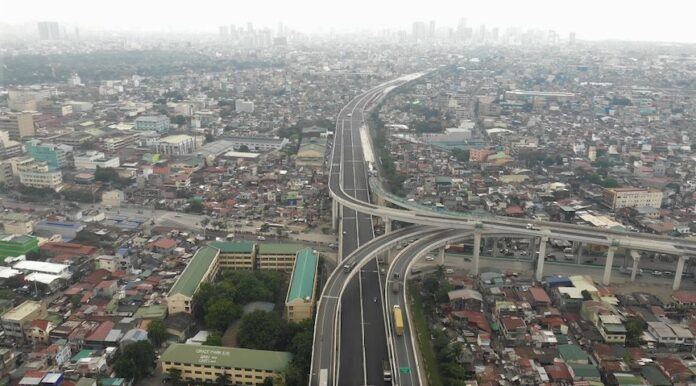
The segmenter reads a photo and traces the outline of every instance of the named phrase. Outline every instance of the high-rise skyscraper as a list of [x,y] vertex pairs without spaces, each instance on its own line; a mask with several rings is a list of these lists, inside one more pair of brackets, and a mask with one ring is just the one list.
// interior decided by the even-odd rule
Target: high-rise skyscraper
[[570,32],[569,35],[569,44],[575,44],[576,38],[576,33],[574,32]]
[[229,34],[229,30],[227,26],[220,26],[219,29],[219,33],[220,37],[227,37]]
[[435,37],[435,32],[436,24],[434,20],[429,21],[428,37],[431,39]]
[[61,37],[59,24],[56,22],[43,21],[45,22],[38,22],[38,26],[39,38],[42,40],[57,40]]

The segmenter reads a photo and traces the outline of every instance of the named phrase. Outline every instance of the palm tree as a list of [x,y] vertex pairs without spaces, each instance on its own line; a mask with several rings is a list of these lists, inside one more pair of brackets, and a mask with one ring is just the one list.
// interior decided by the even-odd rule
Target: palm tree
[[206,237],[206,230],[207,226],[210,222],[210,219],[207,217],[203,217],[200,221],[201,226],[203,229],[204,237]]

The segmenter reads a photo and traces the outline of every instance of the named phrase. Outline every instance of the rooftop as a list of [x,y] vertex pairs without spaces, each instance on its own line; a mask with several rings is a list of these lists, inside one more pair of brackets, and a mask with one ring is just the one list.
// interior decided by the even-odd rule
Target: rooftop
[[259,247],[259,255],[268,254],[275,254],[294,255],[304,247],[300,244],[280,243],[275,244],[261,244]]
[[242,241],[238,242],[212,242],[208,243],[209,246],[220,250],[221,253],[252,253],[254,247],[254,243],[247,241]]
[[176,294],[181,294],[187,296],[192,297],[199,285],[205,274],[216,257],[220,253],[217,249],[209,247],[204,247],[199,249],[179,277],[169,292],[169,296]]
[[2,319],[7,320],[21,320],[25,318],[37,310],[41,308],[41,304],[39,302],[28,300],[14,308],[8,311],[3,315],[2,314]]
[[290,287],[287,298],[287,302],[297,299],[304,299],[311,298],[313,293],[318,262],[318,258],[313,252],[311,248],[305,248],[298,253],[292,275]]
[[177,362],[185,364],[214,366],[238,368],[248,368],[260,370],[267,370],[279,372],[285,370],[290,363],[292,357],[292,353],[248,349],[199,345],[173,344],[161,355],[162,362]]

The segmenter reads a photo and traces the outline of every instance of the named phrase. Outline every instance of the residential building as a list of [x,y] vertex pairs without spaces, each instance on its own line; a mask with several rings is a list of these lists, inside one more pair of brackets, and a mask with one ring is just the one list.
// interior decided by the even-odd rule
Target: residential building
[[0,235],[0,258],[13,257],[24,255],[30,252],[38,252],[39,248],[37,238],[32,236],[26,236],[10,235],[4,234],[6,235]]
[[20,113],[12,113],[0,116],[0,131],[7,131],[11,140],[16,141],[20,141],[24,138],[34,136],[35,132],[33,114],[27,111]]
[[164,133],[168,132],[170,124],[170,120],[167,116],[161,115],[159,116],[144,116],[138,117],[135,121],[135,130],[142,131],[155,131],[159,133]]
[[503,335],[507,341],[513,343],[518,342],[522,340],[526,334],[527,330],[527,326],[525,322],[521,317],[515,316],[505,315],[500,318],[500,324]]
[[613,210],[630,207],[644,207],[661,208],[663,194],[661,191],[644,188],[614,188],[612,189],[606,189],[603,194],[604,199],[608,206]]
[[95,170],[98,168],[118,168],[120,165],[119,157],[115,157],[107,158],[104,153],[96,151],[88,151],[83,153],[74,155],[74,165],[76,170]]
[[31,322],[36,319],[44,318],[47,314],[46,308],[44,304],[40,302],[31,300],[27,300],[14,308],[4,313],[0,319],[0,325],[1,325],[6,337],[19,341],[25,341],[25,329],[30,326]]
[[22,151],[21,143],[10,139],[8,131],[4,130],[0,132],[0,159],[5,159],[21,155]]
[[70,146],[59,144],[43,143],[39,140],[29,140],[25,144],[27,155],[33,158],[37,161],[41,161],[46,162],[49,167],[54,168],[62,168],[68,165],[68,154],[72,152],[72,148]]
[[25,186],[41,189],[51,189],[55,191],[61,191],[63,184],[61,171],[51,167],[45,161],[32,161],[34,162],[24,163],[18,166],[18,173],[20,183]]
[[218,259],[220,269],[231,269],[236,270],[240,269],[251,270],[255,268],[256,252],[256,247],[254,243],[246,241],[242,241],[240,242],[213,242],[209,243],[209,246],[217,249],[220,251]]
[[613,343],[624,344],[626,337],[626,329],[618,315],[598,315],[597,322],[597,327],[605,342],[608,343]]
[[103,142],[104,146],[104,150],[111,152],[116,152],[126,147],[130,146],[134,144],[138,141],[140,137],[140,133],[134,133],[128,134],[120,135],[104,139]]
[[678,324],[662,322],[648,322],[648,333],[652,335],[657,341],[660,344],[668,346],[675,346],[679,345],[690,346],[694,346],[694,336],[688,327]]
[[179,155],[192,154],[196,148],[196,141],[194,137],[187,135],[183,135],[173,135],[162,138],[156,141],[153,146],[153,150],[158,153],[165,155]]
[[120,190],[113,190],[102,193],[102,204],[105,206],[116,207],[120,207],[123,202],[124,202],[125,198],[125,194]]
[[289,143],[289,139],[285,138],[257,137],[248,137],[234,136],[223,138],[227,141],[231,142],[233,148],[239,150],[243,145],[252,151],[262,151],[279,150]]
[[35,319],[30,322],[28,327],[25,328],[25,334],[28,341],[34,344],[44,344],[48,343],[49,339],[49,333],[54,327],[53,323],[46,319]]
[[37,23],[38,31],[40,40],[59,40],[61,37],[61,31],[59,23],[50,21],[42,21]]
[[276,244],[260,244],[256,258],[256,268],[263,270],[280,270],[289,272],[293,269],[298,252],[303,249],[303,246],[298,244],[280,243]]
[[218,257],[220,250],[207,246],[198,250],[188,264],[176,281],[170,290],[167,296],[168,311],[170,315],[181,312],[191,313],[193,296],[197,291],[201,283],[208,282],[214,278],[219,268]]
[[254,111],[254,103],[255,102],[242,99],[236,99],[235,102],[235,109],[236,113],[253,113]]
[[0,183],[6,186],[10,186],[14,185],[13,172],[12,165],[11,161],[7,160],[0,160]]
[[33,227],[34,221],[30,220],[12,220],[8,221],[4,221],[3,226],[5,234],[20,235],[27,235],[33,232]]
[[41,102],[51,97],[55,93],[56,89],[52,87],[45,87],[38,89],[31,87],[27,87],[25,88],[17,88],[9,90],[7,102],[8,108],[13,111],[25,112],[30,111],[38,111],[38,102]]
[[179,370],[184,381],[201,384],[205,382],[213,383],[223,375],[228,376],[232,384],[257,385],[264,384],[267,378],[282,382],[284,378],[283,372],[289,365],[292,358],[292,353],[237,348],[197,345],[191,345],[175,343],[169,346],[167,350],[161,355],[162,372],[167,373],[175,369]]
[[289,321],[297,322],[312,318],[314,312],[318,262],[319,260],[318,256],[314,254],[311,248],[305,248],[298,252],[297,256],[290,280],[290,284],[286,298],[285,303],[286,316]]

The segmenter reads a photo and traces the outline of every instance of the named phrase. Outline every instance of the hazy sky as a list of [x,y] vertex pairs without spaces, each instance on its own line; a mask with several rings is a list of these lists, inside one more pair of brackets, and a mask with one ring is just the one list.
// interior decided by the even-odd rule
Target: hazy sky
[[513,27],[554,29],[563,34],[575,30],[579,39],[613,39],[696,42],[696,29],[693,22],[696,6],[692,0],[578,0],[572,1],[550,0],[353,0],[340,2],[333,0],[202,0],[191,1],[161,0],[48,0],[18,1],[7,1],[1,6],[0,21],[14,24],[48,20],[79,25],[88,29],[127,30],[146,32],[175,30],[217,33],[218,26],[232,24],[244,26],[251,21],[257,28],[265,26],[276,28],[278,21],[291,28],[304,32],[397,28],[409,30],[414,20],[435,20],[438,27],[447,26],[455,27],[460,16],[466,18],[469,26],[485,24],[489,27]]

